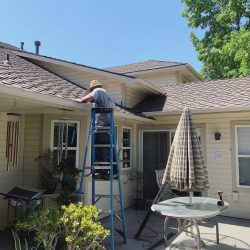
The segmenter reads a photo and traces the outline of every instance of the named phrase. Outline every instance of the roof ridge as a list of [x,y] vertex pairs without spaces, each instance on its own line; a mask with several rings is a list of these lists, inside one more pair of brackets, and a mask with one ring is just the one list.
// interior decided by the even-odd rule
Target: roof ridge
[[120,67],[129,66],[133,65],[146,63],[149,62],[156,62],[171,63],[181,64],[185,64],[187,63],[179,62],[170,61],[160,60],[150,59],[148,60],[140,61],[132,63],[122,64],[114,66],[107,67],[103,68],[106,69]]

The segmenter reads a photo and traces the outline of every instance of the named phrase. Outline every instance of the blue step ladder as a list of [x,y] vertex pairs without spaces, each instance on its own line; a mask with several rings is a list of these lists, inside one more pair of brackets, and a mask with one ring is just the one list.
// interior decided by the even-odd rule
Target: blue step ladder
[[[92,108],[87,139],[85,151],[82,171],[78,196],[78,201],[81,202],[81,197],[83,186],[84,177],[86,177],[85,173],[86,169],[90,169],[90,175],[92,175],[92,205],[96,205],[97,202],[102,198],[108,198],[110,205],[108,213],[109,217],[110,243],[110,249],[114,250],[114,216],[120,221],[122,226],[122,230],[117,230],[122,236],[125,244],[126,242],[126,231],[124,217],[124,212],[122,198],[121,182],[120,177],[119,164],[119,160],[117,148],[117,143],[116,132],[114,122],[114,114],[113,109],[103,108]],[[95,162],[96,157],[95,156],[96,150],[95,139],[95,135],[98,133],[104,133],[109,135],[109,162],[105,162],[99,163]],[[95,177],[96,169],[109,171],[109,177],[110,187],[109,194],[96,194],[96,187],[95,187],[97,179]],[[96,115],[100,115],[103,114],[109,114],[109,126],[99,126],[96,123]],[[86,166],[87,155],[89,146],[90,139],[91,137],[91,166]],[[118,184],[118,195],[114,195],[113,184],[112,183],[117,180]],[[114,211],[114,202],[119,203],[119,211]],[[116,175],[118,177],[114,181],[114,167],[116,170]]]

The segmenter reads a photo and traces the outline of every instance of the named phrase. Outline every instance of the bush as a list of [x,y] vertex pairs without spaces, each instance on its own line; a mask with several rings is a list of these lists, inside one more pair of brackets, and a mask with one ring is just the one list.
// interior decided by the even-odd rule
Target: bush
[[68,243],[69,249],[74,250],[81,249],[90,250],[94,250],[103,249],[102,242],[109,234],[109,230],[104,229],[101,225],[100,222],[96,221],[101,210],[97,210],[95,206],[83,206],[81,202],[77,204],[71,204],[68,206],[62,206],[63,214],[61,220],[64,226],[65,230],[66,242]]
[[17,230],[23,230],[27,232],[34,232],[34,239],[36,242],[36,250],[41,244],[45,250],[54,250],[58,239],[61,234],[61,228],[62,224],[60,220],[60,210],[54,205],[52,204],[47,206],[42,207],[35,210],[30,210],[30,213],[25,216],[22,216],[17,222],[15,226]]

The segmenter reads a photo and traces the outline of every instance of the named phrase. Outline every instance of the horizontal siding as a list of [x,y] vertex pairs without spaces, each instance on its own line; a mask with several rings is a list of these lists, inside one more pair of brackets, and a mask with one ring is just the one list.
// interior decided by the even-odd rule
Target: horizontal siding
[[144,93],[141,91],[134,89],[130,88],[126,88],[126,105],[128,108],[132,108],[141,101],[145,98],[145,93]]
[[90,73],[86,73],[79,70],[72,69],[62,66],[44,62],[37,62],[38,64],[39,65],[45,68],[46,68],[62,77],[80,85],[84,87],[84,88],[88,88],[91,80],[95,79],[99,80],[110,93],[116,102],[120,104],[122,100],[121,91],[121,83],[108,79],[104,77],[100,77],[100,76],[96,77],[96,75]]
[[158,87],[164,85],[170,84],[174,84],[178,82],[177,77],[175,73],[163,74],[158,74],[154,74],[140,77]]
[[36,161],[35,160],[41,153],[42,138],[43,132],[43,116],[40,114],[36,115],[26,115],[25,119],[24,142],[23,165],[24,163],[23,174],[23,184],[26,186],[34,187],[35,188],[39,188],[40,186],[40,177],[39,179],[40,170]]

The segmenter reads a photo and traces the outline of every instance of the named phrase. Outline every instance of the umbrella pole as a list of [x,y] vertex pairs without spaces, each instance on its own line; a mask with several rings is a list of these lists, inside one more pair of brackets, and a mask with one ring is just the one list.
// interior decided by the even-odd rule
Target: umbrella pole
[[193,204],[192,201],[193,196],[193,192],[189,192],[189,204],[192,205]]

